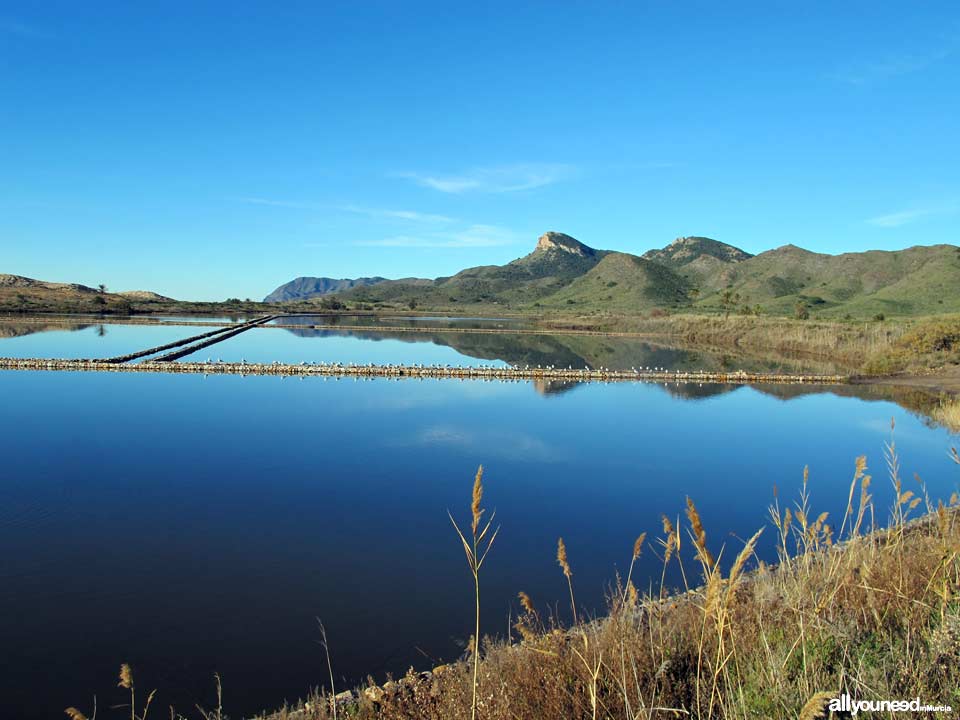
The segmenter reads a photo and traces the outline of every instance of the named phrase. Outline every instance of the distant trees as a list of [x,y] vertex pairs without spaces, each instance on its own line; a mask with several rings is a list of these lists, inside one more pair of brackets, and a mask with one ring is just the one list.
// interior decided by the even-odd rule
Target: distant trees
[[346,305],[334,296],[325,296],[321,299],[320,304],[321,308],[325,310],[341,310],[346,309]]
[[418,304],[416,299],[412,297],[411,297],[408,302],[408,307],[410,310],[414,310],[417,308]]

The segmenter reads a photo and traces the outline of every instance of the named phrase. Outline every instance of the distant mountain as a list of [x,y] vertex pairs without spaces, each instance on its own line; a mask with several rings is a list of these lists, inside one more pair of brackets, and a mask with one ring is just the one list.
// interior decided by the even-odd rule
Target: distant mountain
[[607,255],[608,251],[594,249],[565,234],[554,232],[547,232],[539,238],[537,244],[532,252],[503,266],[482,266],[464,270],[449,278],[438,278],[435,282],[435,294],[454,302],[531,302],[555,292],[592,269]]
[[642,256],[593,248],[568,235],[550,231],[539,238],[532,252],[507,264],[474,267],[434,280],[415,279],[385,280],[381,278],[329,282],[346,284],[320,286],[321,293],[306,281],[283,296],[277,294],[286,287],[312,279],[301,278],[271,294],[267,300],[299,299],[316,294],[336,293],[341,299],[357,302],[402,304],[453,311],[482,307],[525,310],[547,308],[579,312],[645,312],[656,309],[736,312],[746,308],[772,314],[792,314],[799,304],[820,317],[870,317],[877,314],[913,315],[960,311],[960,248],[952,245],[918,246],[898,251],[874,251],[836,255],[814,253],[790,244],[755,255],[729,244],[701,236],[680,237],[664,247],[647,251]]
[[748,260],[752,255],[734,246],[705,237],[692,236],[678,238],[662,249],[649,250],[641,257],[675,268],[682,267],[706,260],[716,260],[723,263],[735,263]]
[[366,277],[354,279],[336,279],[325,277],[299,277],[280,286],[264,298],[264,302],[282,302],[294,300],[300,300],[343,292],[357,287],[374,285],[386,281],[381,277]]

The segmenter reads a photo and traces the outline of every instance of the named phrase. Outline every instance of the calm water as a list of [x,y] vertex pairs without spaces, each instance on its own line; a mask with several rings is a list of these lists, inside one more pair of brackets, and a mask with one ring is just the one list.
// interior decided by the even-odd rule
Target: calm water
[[464,365],[506,365],[501,361],[485,362],[451,346],[432,341],[428,338],[407,337],[412,333],[359,334],[347,331],[306,330],[263,328],[254,328],[222,342],[181,358],[183,362],[214,360],[214,361],[268,363],[275,361],[286,363],[313,362],[333,362],[363,364],[411,363]]
[[[185,357],[185,361],[309,362],[372,363],[543,366],[627,369],[634,367],[661,367],[671,369],[831,372],[840,370],[831,363],[797,359],[750,357],[672,347],[633,338],[563,334],[545,335],[506,331],[495,333],[454,332],[451,328],[478,326],[487,330],[502,321],[496,318],[417,318],[412,321],[414,330],[390,331],[383,325],[366,330],[340,330],[333,324],[324,329],[264,327],[251,330]],[[71,321],[19,322],[0,319],[0,357],[104,358],[121,355],[183,339],[211,330],[205,327],[189,326],[91,323]],[[513,330],[521,329],[518,322],[503,320]],[[443,321],[439,327],[423,327],[433,320]],[[300,318],[284,318],[282,323],[299,322]],[[409,318],[395,318],[404,324]]]
[[[894,415],[905,478],[920,472],[935,496],[949,496],[960,476],[945,454],[954,439],[893,404],[801,390],[684,386],[590,383],[560,394],[529,383],[296,379],[269,377],[0,372],[0,457],[0,642],[6,662],[0,689],[7,717],[57,717],[67,704],[120,703],[114,675],[120,662],[132,662],[143,687],[160,687],[157,707],[211,702],[212,672],[220,672],[231,717],[296,698],[326,675],[315,618],[328,628],[336,675],[352,681],[456,658],[470,632],[470,579],[446,512],[449,507],[466,521],[472,478],[478,464],[486,464],[486,499],[503,527],[485,571],[484,627],[503,634],[518,590],[527,591],[541,607],[564,604],[565,585],[554,559],[558,535],[568,543],[578,596],[586,607],[600,608],[606,584],[626,565],[635,536],[660,528],[660,513],[680,514],[687,494],[696,499],[715,550],[763,526],[774,483],[787,498],[798,491],[804,464],[809,464],[814,507],[841,514],[856,454],[868,454],[879,504],[889,499],[880,449]],[[641,588],[660,573],[649,552],[633,575]]]
[[342,325],[378,327],[441,328],[471,328],[516,330],[530,327],[534,324],[523,318],[459,317],[435,316],[359,316],[300,315],[275,319],[269,324],[286,325],[295,324],[333,326]]
[[37,358],[81,358],[90,359],[120,356],[193,336],[216,328],[167,325],[156,325],[70,322],[45,324],[0,322],[0,357]]
[[185,357],[184,361],[222,360],[226,362],[312,362],[429,364],[543,366],[629,369],[633,367],[663,367],[671,369],[743,369],[759,371],[779,371],[835,372],[838,368],[830,363],[803,361],[765,360],[668,347],[632,338],[579,335],[545,335],[510,332],[488,333],[450,332],[443,329],[394,332],[383,330],[348,330],[263,327],[251,330]]

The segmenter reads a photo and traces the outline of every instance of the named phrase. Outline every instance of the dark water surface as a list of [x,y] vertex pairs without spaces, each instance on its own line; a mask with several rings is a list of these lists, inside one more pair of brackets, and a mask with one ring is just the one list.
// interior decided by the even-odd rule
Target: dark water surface
[[[471,582],[446,509],[467,521],[472,478],[479,463],[486,465],[486,502],[503,526],[484,572],[484,626],[503,635],[518,591],[528,592],[543,610],[557,604],[566,618],[565,581],[555,562],[556,540],[562,534],[568,547],[578,597],[586,607],[602,608],[605,585],[625,567],[636,535],[660,528],[660,513],[681,514],[687,494],[696,500],[715,551],[725,542],[734,549],[764,523],[774,483],[783,498],[794,498],[808,463],[813,507],[839,521],[857,454],[868,454],[878,506],[886,509],[890,496],[881,451],[893,415],[907,485],[918,471],[934,496],[949,497],[960,475],[945,453],[957,440],[894,404],[803,389],[623,384],[550,387],[528,383],[303,379],[256,377],[6,371],[0,375],[0,644],[5,662],[0,687],[4,717],[57,718],[68,704],[89,710],[94,692],[102,708],[124,700],[114,677],[121,661],[134,665],[141,688],[160,688],[155,707],[212,702],[212,673],[222,674],[227,709],[233,718],[298,697],[326,676],[315,618],[327,626],[336,676],[352,682],[460,656],[471,625]],[[649,550],[633,574],[639,587],[659,577],[659,567]]]

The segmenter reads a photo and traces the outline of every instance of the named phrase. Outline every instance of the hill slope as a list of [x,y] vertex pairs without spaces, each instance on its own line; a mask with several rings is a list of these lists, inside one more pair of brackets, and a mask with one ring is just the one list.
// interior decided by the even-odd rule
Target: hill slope
[[544,306],[561,306],[575,305],[591,307],[601,306],[614,310],[646,310],[656,307],[675,307],[688,304],[688,295],[692,287],[689,282],[668,266],[626,253],[609,253],[593,268],[541,302]]
[[768,313],[790,313],[798,302],[823,316],[887,314],[894,315],[913,315],[960,311],[960,248],[951,245],[917,246],[898,251],[873,251],[835,255],[814,253],[792,245],[787,245],[734,264],[719,268],[698,278],[700,299],[697,304],[703,307],[716,306],[723,291],[728,289],[739,296],[741,303],[749,305],[760,304]]
[[144,291],[130,291],[122,293],[111,293],[80,284],[49,282],[12,274],[0,274],[0,310],[21,312],[30,311],[44,311],[52,309],[77,312],[125,312],[129,310],[131,301],[148,302],[170,301],[169,299],[155,293]]
[[337,279],[325,277],[299,277],[280,286],[264,298],[264,302],[280,302],[305,299],[347,291],[355,287],[373,285],[385,281],[383,277],[365,277],[353,279]]

